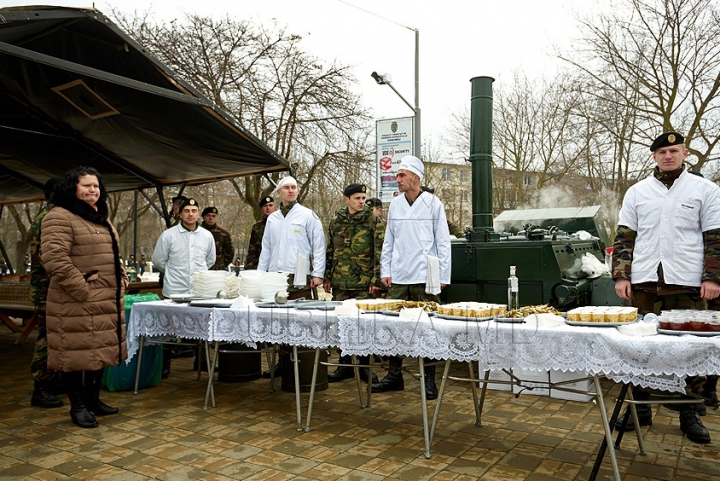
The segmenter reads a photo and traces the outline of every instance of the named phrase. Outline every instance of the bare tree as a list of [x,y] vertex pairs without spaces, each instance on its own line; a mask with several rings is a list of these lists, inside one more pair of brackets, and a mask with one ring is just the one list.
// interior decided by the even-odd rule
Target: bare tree
[[[625,121],[612,123],[620,129],[606,131],[616,137],[623,148],[646,147],[662,131],[678,130],[686,135],[688,149],[697,158],[693,168],[698,169],[719,159],[715,148],[720,138],[720,119],[718,115],[720,79],[720,17],[716,1],[711,0],[622,0],[599,12],[579,20],[585,34],[572,53],[559,55],[579,71],[585,79],[585,95],[592,99],[599,113],[591,117],[596,120],[614,108],[620,112]],[[649,157],[645,149],[642,154],[633,157],[625,172],[641,172]]]
[[[227,17],[216,19],[188,14],[183,21],[174,20],[168,23],[154,23],[147,13],[126,17],[115,10],[114,14],[129,33],[188,82],[234,117],[246,128],[291,162],[301,190],[301,202],[312,190],[313,184],[329,165],[358,158],[367,147],[356,142],[370,127],[369,116],[350,87],[355,80],[347,66],[334,63],[328,66],[301,48],[302,38],[276,26],[269,29]],[[257,206],[259,199],[272,191],[272,184],[259,175],[232,182],[233,186],[243,202],[251,206],[256,219],[260,216]],[[273,182],[278,180],[280,174],[271,175]],[[352,155],[337,155],[348,151]]]

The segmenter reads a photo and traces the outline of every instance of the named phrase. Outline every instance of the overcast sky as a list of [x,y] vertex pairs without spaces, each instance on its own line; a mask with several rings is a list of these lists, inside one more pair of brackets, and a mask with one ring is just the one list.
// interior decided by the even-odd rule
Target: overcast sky
[[[412,116],[412,112],[389,87],[377,85],[370,75],[372,71],[392,73],[393,85],[410,103],[414,103],[414,70],[415,34],[406,27],[420,29],[420,106],[422,110],[422,134],[425,142],[431,137],[436,144],[452,122],[451,114],[470,104],[470,78],[477,76],[493,76],[497,85],[511,81],[515,70],[521,70],[531,77],[553,76],[559,65],[553,57],[554,46],[568,47],[579,34],[574,15],[588,13],[598,4],[596,0],[448,0],[441,2],[426,2],[414,0],[99,0],[93,4],[108,16],[112,6],[126,13],[151,9],[156,19],[170,20],[183,17],[183,13],[193,13],[205,16],[229,15],[270,25],[273,21],[304,37],[303,44],[308,52],[328,62],[337,59],[340,63],[353,66],[358,81],[356,89],[377,119]],[[89,0],[61,1],[37,1],[42,5],[87,6],[93,3]],[[0,6],[29,5],[28,1],[0,0]]]

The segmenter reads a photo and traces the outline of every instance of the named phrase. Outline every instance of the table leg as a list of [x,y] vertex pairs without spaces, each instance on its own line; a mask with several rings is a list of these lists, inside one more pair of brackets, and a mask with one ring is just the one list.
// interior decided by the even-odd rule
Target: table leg
[[437,400],[435,406],[434,414],[429,437],[431,443],[434,436],[436,425],[438,420],[445,388],[446,382],[450,367],[451,361],[450,359],[446,360],[439,391]]
[[16,333],[18,333],[22,331],[22,329],[15,324],[5,312],[0,312],[0,320],[12,331]]
[[[358,393],[358,397],[360,404],[360,408],[365,408],[368,406],[364,402],[362,390],[362,384],[360,378],[357,356],[352,354],[351,360],[353,367],[356,385]],[[369,379],[372,379],[372,373],[369,374]],[[373,381],[370,381],[370,386]]]
[[300,384],[299,383],[299,367],[298,365],[299,361],[298,357],[297,346],[293,345],[292,349],[293,355],[293,359],[292,359],[294,370],[295,385],[296,401],[297,425],[297,431],[303,431],[302,425],[301,414]]
[[141,334],[139,342],[138,354],[136,371],[134,387],[134,394],[138,394],[139,379],[141,367],[142,357],[144,345],[145,336]]
[[315,388],[317,376],[317,371],[319,366],[320,360],[320,349],[318,346],[315,350],[315,355],[312,375],[307,416],[305,432],[310,432],[310,427],[311,419],[314,400]]
[[[204,341],[204,347],[206,360],[208,367],[208,373],[209,377],[206,392],[205,401],[203,409],[208,410],[208,402],[210,398],[212,407],[215,408],[216,406],[214,395],[214,389],[213,384],[215,367],[218,359],[219,349],[219,341],[215,341],[212,360],[210,356],[209,345],[208,341]],[[198,364],[201,364],[200,353],[198,353]]]
[[606,449],[609,451],[614,477],[616,481],[621,481],[616,455],[613,444],[611,422],[614,424],[622,407],[622,403],[627,391],[627,385],[623,385],[611,419],[608,419],[599,377],[596,373],[594,380],[596,397],[600,411],[605,435],[599,449],[597,457],[590,476],[589,481],[594,481],[596,478],[605,453]]
[[29,319],[27,324],[19,337],[15,342],[16,345],[22,344],[32,332],[39,323],[39,315],[35,312],[32,317]]
[[423,431],[425,443],[425,450],[424,455],[426,459],[431,459],[430,446],[430,440],[428,416],[425,382],[424,363],[423,357],[419,357],[418,362],[420,374],[420,379],[421,397],[423,421]]

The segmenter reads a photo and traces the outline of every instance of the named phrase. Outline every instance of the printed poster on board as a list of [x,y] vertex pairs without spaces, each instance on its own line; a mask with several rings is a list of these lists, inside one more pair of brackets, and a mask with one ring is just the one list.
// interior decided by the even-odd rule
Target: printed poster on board
[[398,193],[396,174],[402,157],[413,153],[414,121],[413,117],[382,120],[376,122],[377,181],[377,191],[382,202],[387,203],[391,202]]

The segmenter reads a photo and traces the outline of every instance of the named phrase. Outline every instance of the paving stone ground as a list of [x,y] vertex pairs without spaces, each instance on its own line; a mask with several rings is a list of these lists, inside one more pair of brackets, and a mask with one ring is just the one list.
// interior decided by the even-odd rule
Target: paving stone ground
[[[354,380],[335,383],[316,395],[310,432],[297,431],[294,394],[279,389],[271,393],[268,380],[215,384],[217,408],[203,410],[207,375],[198,383],[191,359],[173,359],[171,377],[135,396],[132,392],[102,392],[103,401],[120,408],[120,414],[99,419],[98,429],[82,429],[71,424],[67,406],[53,410],[31,407],[32,380],[29,369],[34,336],[21,345],[13,344],[17,336],[3,325],[0,329],[0,359],[3,368],[0,380],[0,480],[52,480],[56,479],[133,481],[146,479],[177,480],[267,480],[410,481],[521,480],[536,481],[588,479],[603,433],[596,405],[532,395],[515,396],[505,391],[489,391],[480,427],[476,426],[470,385],[457,382],[448,385],[432,447],[432,458],[425,460],[419,382],[405,374],[406,391],[372,395],[372,406],[361,409]],[[661,407],[656,408],[653,427],[643,428],[648,455],[640,456],[634,436],[627,434],[618,453],[621,474],[626,481],[720,480],[720,415],[711,410],[703,419],[714,441],[700,446],[687,440],[679,428],[677,414]],[[612,479],[609,460],[605,459],[598,480]],[[606,381],[602,384],[608,400],[613,398],[618,388]],[[453,363],[452,372],[462,376],[468,371],[464,364]],[[302,394],[304,415],[309,394]]]

